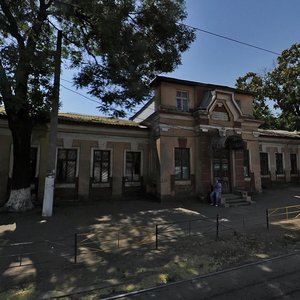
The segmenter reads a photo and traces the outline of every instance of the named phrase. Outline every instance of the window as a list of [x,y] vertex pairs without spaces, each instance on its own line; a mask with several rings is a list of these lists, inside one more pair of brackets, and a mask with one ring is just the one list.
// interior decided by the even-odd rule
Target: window
[[98,150],[94,150],[93,155],[93,173],[92,177],[93,179],[93,183],[105,183],[109,182],[110,172],[110,151]]
[[275,153],[276,163],[276,174],[282,175],[284,173],[283,166],[283,154],[281,153]]
[[125,176],[125,180],[131,182],[133,182],[140,181],[141,173],[141,152],[126,152],[126,157]]
[[250,165],[249,154],[249,150],[244,150],[244,177],[249,177],[250,175]]
[[188,107],[188,92],[186,91],[177,91],[176,94],[176,100],[177,110],[183,111],[184,112],[188,112],[189,108]]
[[261,171],[261,175],[269,175],[269,168],[268,157],[268,153],[261,152],[260,155],[260,163]]
[[188,180],[190,177],[190,153],[188,148],[175,148],[175,180]]
[[293,154],[290,154],[291,170],[291,174],[298,174],[297,161],[297,155],[295,153],[291,153]]
[[76,172],[77,154],[77,149],[58,149],[57,162],[57,172],[56,177],[57,183],[75,183]]

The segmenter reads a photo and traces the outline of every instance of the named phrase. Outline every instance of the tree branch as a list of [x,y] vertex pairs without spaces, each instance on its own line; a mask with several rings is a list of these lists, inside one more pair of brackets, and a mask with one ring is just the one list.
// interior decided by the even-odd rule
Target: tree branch
[[48,9],[54,2],[55,1],[51,0],[49,2],[45,4],[46,9]]
[[4,21],[4,18],[1,18],[4,16],[0,15],[0,24],[1,28],[6,30],[9,31],[9,24]]
[[16,21],[9,8],[9,7],[5,1],[6,0],[0,0],[0,5],[9,23],[8,26],[9,31],[12,36],[15,37],[18,43],[19,47],[24,48],[24,40],[22,36],[20,35],[18,25]]
[[8,78],[7,78],[5,70],[2,63],[2,61],[0,58],[0,91],[3,97],[4,103],[6,106],[7,104],[9,99],[11,99],[13,95],[12,94],[11,85],[9,82]]
[[88,55],[89,55],[93,58],[96,65],[98,65],[98,61],[97,58],[92,52],[88,44],[89,40],[88,41],[87,33],[85,31],[86,27],[84,23],[83,22],[80,26],[79,24],[79,28],[83,36],[84,40],[83,45],[85,49],[86,50]]
[[33,22],[32,29],[31,27],[31,32],[28,37],[27,43],[27,47],[26,47],[28,51],[29,57],[32,57],[34,53],[36,46],[38,35],[39,35],[42,24],[47,18],[47,8],[44,0],[40,0],[40,5],[36,19]]

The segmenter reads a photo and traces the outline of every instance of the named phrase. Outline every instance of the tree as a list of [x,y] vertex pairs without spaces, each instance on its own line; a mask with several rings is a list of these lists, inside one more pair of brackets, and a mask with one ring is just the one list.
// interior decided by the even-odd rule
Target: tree
[[[252,92],[255,94],[254,105],[254,116],[264,121],[266,128],[293,130],[298,130],[300,115],[300,44],[293,44],[290,48],[283,51],[281,55],[277,59],[277,63],[273,70],[266,72],[262,75],[251,72],[248,73],[244,76],[237,79],[236,87],[243,90]],[[274,101],[274,108],[279,109],[280,113],[276,118],[268,106],[266,100]]]
[[275,123],[276,125],[276,119],[273,115],[269,107],[266,102],[265,94],[264,89],[264,78],[257,74],[252,72],[248,72],[245,76],[238,78],[236,83],[236,87],[241,90],[249,92],[254,93],[253,113],[254,117],[260,120],[264,121],[263,128],[276,128]]
[[90,94],[100,99],[99,111],[121,117],[125,115],[124,110],[129,110],[149,97],[149,82],[159,73],[173,71],[181,60],[181,53],[186,51],[195,37],[194,30],[190,29],[182,23],[186,17],[184,0],[92,0],[88,1],[74,0],[0,0],[0,103],[4,104],[13,140],[13,164],[12,187],[10,197],[6,205],[8,209],[20,211],[31,208],[29,173],[30,161],[30,143],[32,128],[40,122],[44,122],[48,118],[52,95],[53,63],[55,44],[55,32],[59,27],[63,32],[64,43],[63,48],[64,58],[69,67],[77,71],[74,80],[77,87],[87,87]]

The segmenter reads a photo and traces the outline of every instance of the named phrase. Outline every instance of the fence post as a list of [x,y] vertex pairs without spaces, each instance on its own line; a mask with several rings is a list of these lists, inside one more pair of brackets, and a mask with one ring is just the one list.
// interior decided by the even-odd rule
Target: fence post
[[266,209],[266,217],[267,229],[269,232],[269,218],[268,209]]
[[74,240],[74,263],[77,263],[77,233],[75,233]]
[[216,217],[216,238],[218,241],[219,237],[219,214],[217,214]]
[[120,230],[118,230],[117,239],[118,239],[117,244],[118,250],[120,246]]
[[20,251],[19,262],[19,266],[22,266],[22,253],[24,253],[24,244],[21,244],[21,245],[20,249],[21,247]]
[[156,251],[158,248],[158,226],[156,223],[155,227],[156,226],[155,232],[156,240]]

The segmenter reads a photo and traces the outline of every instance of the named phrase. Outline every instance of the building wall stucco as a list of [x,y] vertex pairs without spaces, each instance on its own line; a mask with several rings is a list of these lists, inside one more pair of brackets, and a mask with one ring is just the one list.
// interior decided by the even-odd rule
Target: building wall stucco
[[167,83],[162,83],[160,95],[160,104],[166,106],[172,107],[176,110],[176,92],[179,91],[187,91],[189,96],[189,109],[194,109],[195,107],[195,88],[194,88],[190,86],[177,84]]
[[[230,192],[237,190],[246,190],[252,192],[262,192],[262,179],[276,185],[280,182],[300,182],[299,173],[291,175],[290,153],[297,153],[297,168],[300,169],[300,134],[293,133],[259,130],[261,122],[254,119],[252,110],[253,96],[231,88],[183,81],[175,79],[167,80],[162,79],[155,86],[155,97],[151,104],[155,109],[151,115],[142,112],[134,115],[136,120],[144,116],[144,126],[115,125],[107,123],[101,125],[96,122],[83,122],[81,117],[70,120],[65,119],[58,125],[57,148],[78,148],[78,160],[76,181],[71,188],[56,186],[58,201],[68,195],[73,199],[82,201],[112,197],[120,198],[135,190],[145,191],[156,195],[161,199],[182,196],[200,196],[203,200],[207,196],[217,175],[214,160],[218,160],[217,153],[220,149],[229,157],[230,183]],[[0,202],[5,200],[10,169],[11,136],[5,118],[0,115]],[[32,137],[32,145],[38,148],[39,155],[36,175],[38,180],[38,200],[42,201],[45,175],[47,170],[48,144],[48,125],[35,128]],[[91,182],[93,163],[93,149],[110,151],[110,180],[104,187],[100,185],[96,187]],[[128,187],[125,176],[126,151],[141,152],[141,182]],[[189,180],[175,180],[175,148],[189,148]],[[189,96],[189,111],[181,111],[176,108],[176,91],[187,91]],[[261,175],[260,152],[268,152],[270,174]],[[284,174],[280,177],[276,173],[276,152],[283,153]],[[250,174],[244,174],[245,152],[246,148],[249,152]],[[234,140],[241,145],[234,149]]]

